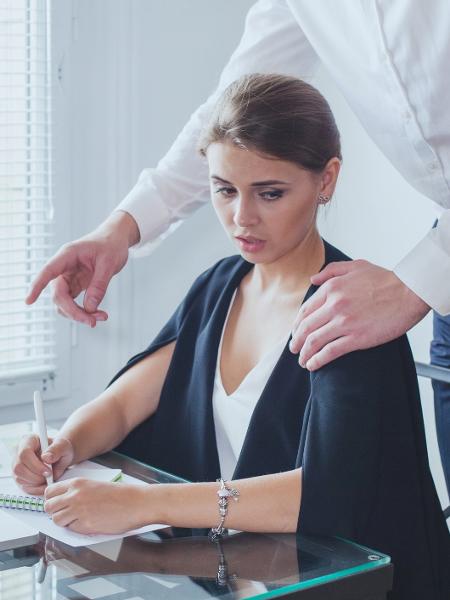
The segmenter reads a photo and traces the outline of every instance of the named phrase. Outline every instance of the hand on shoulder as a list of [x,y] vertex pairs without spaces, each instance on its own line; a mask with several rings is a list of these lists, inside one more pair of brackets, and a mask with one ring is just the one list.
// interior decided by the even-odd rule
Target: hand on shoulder
[[431,308],[409,289],[393,272],[363,260],[330,263],[324,270],[312,277],[312,283],[321,287],[301,308],[293,327],[293,336],[290,346],[292,353],[300,352],[299,363],[310,371],[314,371],[340,356],[353,351],[373,347],[392,340],[402,335],[422,319]]

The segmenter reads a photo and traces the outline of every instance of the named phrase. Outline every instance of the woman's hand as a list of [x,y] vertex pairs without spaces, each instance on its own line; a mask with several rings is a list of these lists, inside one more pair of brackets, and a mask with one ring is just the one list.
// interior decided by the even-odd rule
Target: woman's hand
[[13,474],[16,482],[27,494],[36,495],[43,495],[47,485],[46,478],[52,473],[48,465],[52,466],[54,480],[58,479],[72,463],[74,458],[74,450],[71,442],[67,439],[62,437],[58,437],[53,440],[49,439],[49,446],[45,453],[41,454],[41,447],[38,435],[30,435],[23,438],[20,442],[15,460],[13,462]]
[[79,478],[75,478],[49,485],[45,492],[45,510],[52,518],[56,524],[84,534],[107,534],[122,533],[156,521],[152,517],[148,499],[148,493],[150,486],[141,486],[118,483],[100,482]]

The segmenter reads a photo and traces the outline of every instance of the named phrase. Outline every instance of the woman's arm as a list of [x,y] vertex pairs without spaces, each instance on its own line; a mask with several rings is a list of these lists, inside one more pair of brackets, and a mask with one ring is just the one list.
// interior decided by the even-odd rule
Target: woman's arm
[[[172,526],[194,528],[208,528],[217,526],[219,522],[218,497],[218,486],[217,482],[176,484],[163,484],[142,486],[108,483],[100,483],[82,479],[74,479],[57,483],[47,487],[45,509],[59,526],[68,526],[79,533],[117,533],[154,523],[164,523]],[[230,485],[238,490],[240,495],[238,501],[230,500],[224,527],[251,532],[296,532],[301,495],[302,469],[290,471],[233,481]]]
[[58,479],[68,466],[112,449],[137,425],[153,414],[157,409],[163,384],[173,355],[175,345],[175,341],[160,348],[127,370],[98,397],[75,411],[68,419],[47,450],[42,456],[38,435],[28,436],[21,441],[13,467],[13,471],[16,481],[27,494],[43,495],[46,483],[44,474],[48,471],[48,464],[52,465],[54,478]]
[[75,411],[68,419],[57,436],[68,439],[72,444],[74,451],[74,464],[110,450],[123,440],[130,431],[156,411],[164,381],[174,352],[175,341],[151,354],[128,370],[95,399]]

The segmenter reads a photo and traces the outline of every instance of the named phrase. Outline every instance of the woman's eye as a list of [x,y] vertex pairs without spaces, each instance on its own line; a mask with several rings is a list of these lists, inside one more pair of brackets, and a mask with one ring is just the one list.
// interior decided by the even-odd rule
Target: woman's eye
[[215,190],[214,193],[219,194],[225,197],[229,197],[233,196],[236,192],[237,191],[233,188],[229,187],[222,187]]
[[266,190],[268,191],[261,192],[259,195],[265,200],[269,201],[273,201],[277,200],[283,196],[283,191],[281,190]]

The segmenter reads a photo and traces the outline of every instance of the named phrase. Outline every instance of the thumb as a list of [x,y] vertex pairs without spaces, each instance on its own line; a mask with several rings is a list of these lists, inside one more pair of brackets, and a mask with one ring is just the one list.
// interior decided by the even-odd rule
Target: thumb
[[319,286],[326,282],[328,280],[334,277],[344,275],[351,270],[353,261],[343,261],[341,262],[334,262],[327,265],[323,270],[316,274],[311,277],[311,281],[314,285]]
[[47,449],[41,456],[41,460],[45,463],[51,465],[55,463],[65,456],[71,454],[71,443],[64,438],[54,440]]
[[111,267],[103,261],[96,264],[94,273],[91,281],[86,290],[83,304],[86,311],[89,312],[95,312],[104,297],[112,275]]

